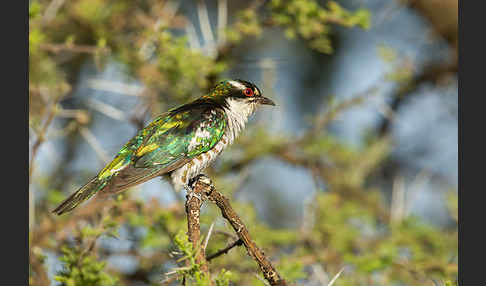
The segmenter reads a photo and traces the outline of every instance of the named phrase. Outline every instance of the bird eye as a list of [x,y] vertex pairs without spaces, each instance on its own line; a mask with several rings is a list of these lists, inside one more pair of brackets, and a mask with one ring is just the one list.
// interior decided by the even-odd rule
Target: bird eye
[[253,89],[249,88],[247,88],[244,90],[244,94],[249,97],[254,95]]

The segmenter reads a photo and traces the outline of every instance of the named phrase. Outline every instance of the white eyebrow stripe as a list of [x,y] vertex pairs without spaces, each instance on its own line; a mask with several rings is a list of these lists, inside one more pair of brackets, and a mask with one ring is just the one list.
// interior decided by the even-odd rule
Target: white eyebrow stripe
[[230,80],[229,83],[233,86],[240,89],[245,89],[246,87],[246,86],[236,81]]

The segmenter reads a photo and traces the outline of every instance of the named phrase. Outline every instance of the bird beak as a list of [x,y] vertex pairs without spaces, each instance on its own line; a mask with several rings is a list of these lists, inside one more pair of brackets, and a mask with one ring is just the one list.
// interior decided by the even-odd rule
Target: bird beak
[[268,98],[264,97],[256,97],[255,100],[258,103],[264,105],[269,105],[274,106],[276,105],[273,101]]

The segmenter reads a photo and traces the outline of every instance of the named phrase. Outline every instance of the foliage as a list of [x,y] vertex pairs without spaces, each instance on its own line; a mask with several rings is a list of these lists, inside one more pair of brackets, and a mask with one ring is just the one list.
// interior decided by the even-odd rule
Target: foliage
[[[440,280],[453,279],[457,274],[457,232],[444,232],[439,229],[425,224],[414,217],[409,217],[399,222],[385,224],[379,220],[370,208],[364,207],[359,202],[347,199],[336,193],[322,193],[317,196],[313,207],[315,214],[315,224],[309,232],[308,237],[310,247],[315,250],[322,249],[316,258],[326,264],[343,265],[353,268],[353,275],[343,275],[336,285],[364,285],[371,281],[373,285],[384,283],[386,285],[395,285],[395,283],[405,283],[409,285],[420,285],[432,277]],[[377,194],[373,198],[380,198]]]
[[97,260],[93,255],[83,255],[83,253],[75,249],[67,247],[62,247],[61,252],[62,250],[63,256],[59,259],[65,263],[65,270],[61,271],[54,279],[62,283],[60,284],[66,286],[84,285],[88,286],[89,285],[117,285],[118,279],[105,272],[104,269],[107,262]]
[[349,27],[358,26],[365,29],[369,28],[370,22],[370,16],[367,10],[361,9],[354,12],[350,12],[334,1],[329,1],[326,8],[321,7],[316,1],[308,0],[292,0],[288,1],[282,0],[272,0],[269,6],[272,12],[272,20],[279,25],[285,28],[285,35],[289,38],[295,38],[297,35],[308,41],[310,47],[320,52],[327,53],[332,53],[332,48],[329,36],[330,28],[329,23],[337,23],[345,27]]
[[189,285],[204,285],[208,286],[211,285],[210,277],[200,269],[200,265],[196,261],[197,252],[201,249],[194,249],[186,234],[182,230],[174,237],[174,242],[179,250],[182,252],[183,257],[177,261],[188,260],[188,266],[177,271],[177,273],[185,279]]
[[[127,73],[142,83],[141,101],[152,116],[204,93],[231,68],[232,53],[249,38],[260,37],[266,28],[278,27],[288,39],[302,39],[310,50],[332,54],[331,34],[334,26],[369,28],[371,15],[364,9],[352,11],[331,0],[324,5],[312,0],[271,0],[235,11],[231,21],[223,30],[225,40],[218,41],[216,55],[192,47],[190,37],[178,36],[189,20],[180,14],[169,17],[164,1],[142,1],[76,0],[69,1],[30,1],[29,9],[29,124],[32,141],[31,192],[35,189],[35,199],[30,200],[31,224],[29,231],[29,285],[48,285],[47,271],[53,266],[47,263],[43,253],[49,251],[59,255],[64,268],[54,278],[64,285],[160,285],[160,277],[171,272],[180,280],[195,285],[262,285],[261,277],[256,277],[256,265],[243,248],[235,248],[210,262],[210,277],[204,274],[195,260],[196,249],[188,242],[183,201],[169,206],[155,201],[145,202],[130,196],[131,191],[114,199],[90,202],[71,214],[55,218],[49,211],[74,187],[66,183],[73,177],[66,169],[73,152],[79,152],[79,144],[94,118],[90,109],[71,109],[65,102],[76,87],[82,64],[93,60],[100,70],[109,59],[122,63]],[[374,133],[368,136],[364,147],[347,146],[328,131],[328,124],[344,111],[366,101],[366,96],[348,102],[328,103],[329,108],[317,115],[310,129],[301,137],[272,133],[254,124],[225,153],[207,172],[219,188],[230,196],[238,191],[244,169],[260,158],[270,156],[297,167],[307,169],[320,181],[325,183],[326,189],[317,191],[306,211],[305,225],[294,229],[275,229],[260,220],[252,204],[232,199],[232,204],[244,221],[258,246],[262,248],[285,278],[298,284],[324,283],[315,269],[322,269],[332,277],[345,266],[345,270],[333,285],[427,285],[432,278],[453,285],[457,276],[457,227],[446,230],[428,225],[413,216],[398,221],[392,220],[388,206],[381,193],[370,182],[387,159],[393,146],[389,139]],[[214,221],[216,225],[206,250],[209,255],[236,240],[230,227],[222,223],[218,208],[209,206],[203,209],[201,220],[203,234]],[[34,169],[38,147],[54,138],[66,140],[66,159],[60,161],[54,174],[37,174]],[[402,68],[391,49],[382,48],[381,53],[395,68],[386,80],[401,83],[410,81],[413,70]],[[121,253],[137,260],[134,271],[126,272],[106,264],[109,257]],[[130,241],[129,250],[112,249],[99,241]],[[451,216],[457,220],[457,194],[448,196]],[[87,170],[85,174],[76,174],[77,181],[87,180],[97,170]],[[52,6],[54,2],[61,3],[59,7]],[[128,119],[136,114],[127,114]]]

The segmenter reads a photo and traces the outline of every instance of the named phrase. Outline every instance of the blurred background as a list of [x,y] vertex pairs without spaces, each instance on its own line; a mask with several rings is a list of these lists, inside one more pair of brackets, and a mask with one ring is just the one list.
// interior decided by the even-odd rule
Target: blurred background
[[[258,244],[272,260],[283,277],[299,285],[457,285],[458,93],[457,72],[458,0],[349,0],[329,1],[295,0],[245,1],[211,0],[188,1],[30,0],[29,9],[29,285],[177,285],[186,277],[185,283],[198,285],[193,273],[184,268],[185,241],[184,193],[175,193],[166,181],[155,179],[110,199],[92,200],[71,213],[57,218],[49,211],[98,172],[135,133],[157,115],[205,94],[218,80],[239,78],[255,83],[278,107],[260,107],[234,145],[228,148],[206,172],[220,191],[228,196]],[[211,278],[218,285],[264,285],[264,280],[242,246],[210,261]],[[236,239],[214,205],[204,205],[200,225],[204,234],[214,225],[206,252],[210,255]]]

